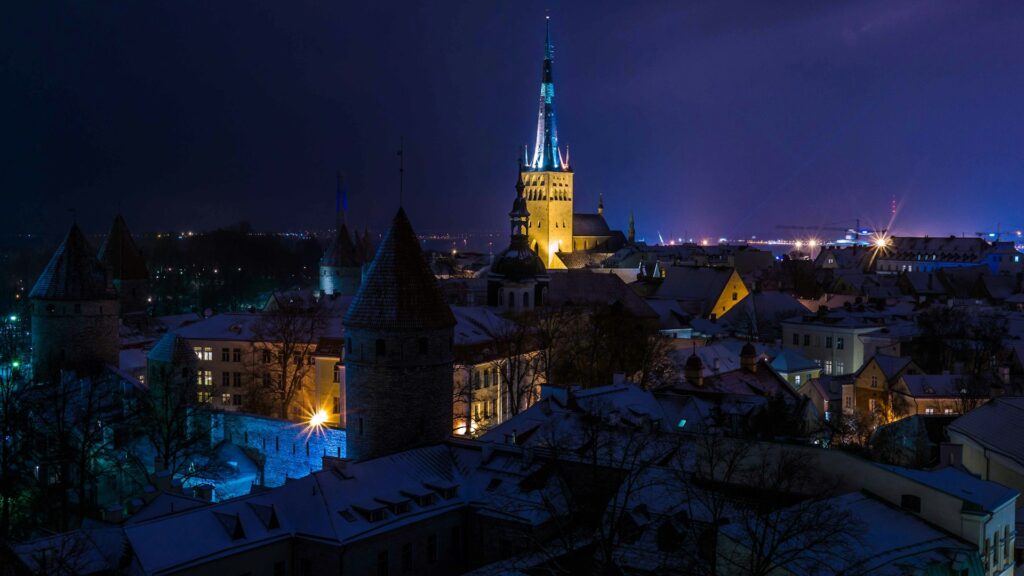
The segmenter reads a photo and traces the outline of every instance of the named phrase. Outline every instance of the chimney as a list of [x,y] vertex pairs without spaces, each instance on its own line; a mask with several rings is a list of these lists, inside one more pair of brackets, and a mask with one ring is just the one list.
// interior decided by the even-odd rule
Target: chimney
[[954,467],[953,468],[963,469],[963,445],[948,442],[944,442],[940,444],[940,459],[938,468]]
[[206,502],[212,502],[214,489],[212,484],[205,483],[195,486],[194,491],[195,497]]
[[703,364],[700,358],[693,352],[684,365],[684,377],[687,382],[698,387],[702,386],[703,370]]
[[743,347],[740,354],[740,363],[743,370],[748,372],[755,373],[757,369],[757,357],[756,350],[750,342],[747,342]]
[[119,523],[123,521],[123,508],[120,504],[115,504],[103,510],[103,521],[110,523]]

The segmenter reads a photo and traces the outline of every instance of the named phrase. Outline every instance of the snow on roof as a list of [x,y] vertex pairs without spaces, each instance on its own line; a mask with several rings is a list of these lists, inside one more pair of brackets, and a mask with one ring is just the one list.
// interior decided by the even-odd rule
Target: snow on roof
[[934,470],[918,470],[889,465],[877,464],[881,468],[962,500],[969,503],[973,504],[985,512],[993,512],[1008,503],[1015,501],[1019,494],[1017,491],[997,483],[980,479],[965,471],[954,467],[946,467]]
[[[853,529],[847,542],[837,541],[825,553],[812,555],[785,568],[795,575],[821,574],[823,562],[829,566],[828,572],[867,573],[884,576],[923,573],[925,569],[939,564],[951,566],[957,561],[965,562],[976,549],[971,544],[949,535],[908,512],[897,509],[881,501],[860,493],[849,493],[831,499],[821,504],[838,512],[849,514]],[[744,535],[739,527],[726,526],[725,531],[734,537]],[[806,534],[807,539],[817,535]],[[798,546],[800,542],[787,542]]]
[[987,449],[1000,454],[1024,467],[1024,435],[1020,434],[1020,427],[1024,420],[1024,397],[1002,397],[993,400],[959,417],[949,426],[949,430],[966,436]]
[[478,344],[492,341],[499,335],[513,328],[514,323],[498,314],[495,308],[487,307],[476,307],[452,306],[451,308],[456,320],[454,332],[456,346]]
[[784,349],[771,361],[770,366],[778,372],[786,374],[794,372],[818,369],[818,365],[795,350],[791,349]]
[[904,374],[902,379],[906,386],[910,396],[917,398],[958,398],[965,386],[965,377],[961,375],[943,374]]

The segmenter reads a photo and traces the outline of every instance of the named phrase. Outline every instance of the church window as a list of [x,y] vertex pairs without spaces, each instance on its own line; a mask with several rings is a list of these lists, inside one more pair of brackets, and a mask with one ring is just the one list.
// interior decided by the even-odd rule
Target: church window
[[377,339],[375,343],[375,352],[377,356],[384,356],[386,353],[386,345],[384,339]]

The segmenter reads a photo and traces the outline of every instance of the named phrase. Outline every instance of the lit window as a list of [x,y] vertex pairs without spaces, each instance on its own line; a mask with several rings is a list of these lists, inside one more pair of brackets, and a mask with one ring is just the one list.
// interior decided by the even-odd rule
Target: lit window
[[832,361],[830,360],[825,360],[824,363],[824,370],[825,374],[830,375],[833,373],[833,368]]
[[801,376],[802,375],[798,374],[794,376],[794,384],[798,387],[800,386],[801,382]]
[[843,350],[844,348],[844,338],[842,337],[836,337],[836,349],[839,350]]
[[231,403],[231,399],[232,395],[229,393],[223,393],[221,397],[221,401],[223,405],[228,405]]

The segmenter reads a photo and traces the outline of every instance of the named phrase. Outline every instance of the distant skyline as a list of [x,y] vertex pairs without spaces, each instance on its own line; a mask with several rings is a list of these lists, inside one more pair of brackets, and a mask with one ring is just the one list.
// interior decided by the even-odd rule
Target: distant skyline
[[891,198],[897,198],[896,233],[945,235],[1024,227],[1024,4],[1012,1],[971,3],[957,1],[751,2],[579,2],[311,3],[306,2],[22,3],[10,7],[0,29],[3,74],[0,188],[5,199],[0,224],[8,233],[63,231],[73,208],[87,232],[104,231],[119,208],[134,231],[208,229],[247,220],[260,230],[325,229],[333,223],[335,173],[341,170],[349,188],[350,223],[382,230],[398,206],[398,139],[405,141],[405,206],[418,231],[503,231],[514,192],[517,156],[534,140],[546,10],[551,16],[560,142],[572,151],[577,211],[594,211],[602,193],[610,225],[624,230],[630,209],[636,214],[639,237],[795,236],[775,225],[888,226]]

